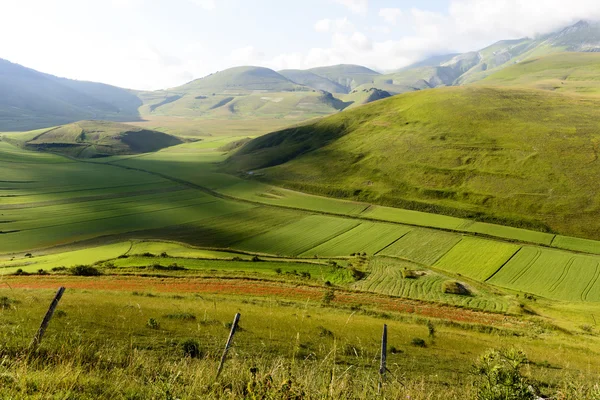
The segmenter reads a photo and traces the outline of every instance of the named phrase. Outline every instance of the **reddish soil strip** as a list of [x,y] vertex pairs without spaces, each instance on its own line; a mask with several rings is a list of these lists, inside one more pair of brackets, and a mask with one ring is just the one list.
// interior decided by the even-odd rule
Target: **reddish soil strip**
[[[108,276],[91,278],[64,276],[37,276],[33,277],[21,276],[7,276],[1,281],[0,285],[26,289],[55,289],[62,286],[72,289],[111,291],[182,293],[198,293],[240,295],[259,297],[273,297],[304,301],[308,300],[320,302],[326,289],[324,288],[296,285],[286,283],[237,279],[189,278],[151,278]],[[426,317],[443,319],[458,322],[510,327],[523,327],[527,323],[512,316],[465,309],[445,305],[391,297],[367,293],[336,290],[334,304],[349,306],[354,305],[372,307],[386,311],[420,315]]]

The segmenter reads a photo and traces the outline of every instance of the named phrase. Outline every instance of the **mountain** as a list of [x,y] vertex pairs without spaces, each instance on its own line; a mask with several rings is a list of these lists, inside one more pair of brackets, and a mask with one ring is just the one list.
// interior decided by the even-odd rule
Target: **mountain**
[[83,119],[90,119],[95,118],[122,121],[131,121],[139,119],[138,108],[142,103],[138,97],[130,91],[108,85],[90,82],[85,82],[66,79],[43,73],[0,59],[0,125],[0,131],[21,130],[26,130],[67,123]]
[[552,92],[528,89],[465,86],[442,88],[403,94],[376,102],[304,125],[262,136],[248,143],[229,159],[224,167],[229,172],[255,171],[259,179],[294,189],[330,196],[471,218],[484,221],[600,239],[600,192],[597,188],[600,165],[598,157],[600,123],[597,117],[600,99],[592,97],[567,96]]
[[347,93],[364,84],[372,83],[377,76],[381,75],[381,74],[368,68],[357,65],[344,64],[340,65],[312,68],[307,71],[327,79],[343,87]]
[[581,21],[573,25],[556,32],[536,38],[528,38],[500,41],[479,51],[455,55],[445,55],[432,57],[395,72],[377,77],[371,85],[394,94],[443,86],[463,85],[477,82],[505,68],[528,59],[561,52],[591,52],[600,51],[600,23],[594,22]]
[[143,116],[155,116],[200,117],[222,119],[247,119],[252,118],[289,119],[291,123],[338,112],[349,105],[333,97],[330,92],[309,87],[292,81],[283,75],[267,68],[257,67],[236,67],[219,72],[166,91],[147,92],[139,94],[145,105],[139,109]]
[[32,150],[56,152],[79,158],[95,158],[113,155],[135,154],[153,152],[168,147],[184,143],[181,139],[161,132],[144,129],[130,125],[106,121],[82,121],[52,128],[10,135],[9,139],[21,146]]
[[322,76],[320,76],[312,72],[304,70],[283,70],[278,72],[293,82],[318,90],[326,91],[335,94],[343,93],[344,94],[348,93],[348,88],[340,84]]

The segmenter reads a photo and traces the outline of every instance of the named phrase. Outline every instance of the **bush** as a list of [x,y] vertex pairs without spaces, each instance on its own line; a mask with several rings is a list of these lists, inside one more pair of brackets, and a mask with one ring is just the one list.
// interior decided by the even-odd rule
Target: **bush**
[[322,299],[322,304],[327,306],[331,304],[331,303],[335,298],[335,291],[332,289],[330,289],[325,292]]
[[149,318],[147,322],[146,326],[151,329],[160,329],[160,324],[157,320],[153,318]]
[[474,372],[476,375],[477,400],[528,400],[537,398],[534,387],[534,383],[522,375],[520,368],[528,362],[526,355],[521,351],[513,349],[507,350],[492,350],[481,356],[474,368]]
[[418,338],[414,338],[411,340],[411,344],[414,346],[419,347],[426,347],[426,343],[424,339]]
[[37,272],[38,275],[47,275],[49,274],[46,270],[42,269],[39,269]]
[[274,271],[277,273],[275,274],[280,274],[282,273],[282,269],[280,268],[276,268]]
[[417,279],[418,277],[414,270],[409,269],[405,267],[406,268],[403,268],[401,272],[404,279]]
[[200,348],[198,342],[192,339],[187,339],[181,343],[181,348],[183,353],[183,357],[198,358],[202,357],[203,353]]
[[255,255],[255,256],[252,257],[251,261],[254,262],[258,262],[262,261],[259,257]]
[[5,296],[1,296],[3,297],[0,297],[0,308],[1,310],[10,309],[12,308],[12,305],[14,301],[9,298]]
[[63,266],[58,266],[60,267],[54,267],[50,270],[53,272],[63,272],[68,270],[67,268]]
[[21,276],[25,276],[30,275],[30,274],[26,272],[19,268],[20,269],[17,269],[14,273],[14,275]]
[[447,281],[442,284],[442,289],[444,293],[451,294],[467,296],[471,294],[469,290],[461,283],[456,281]]
[[102,274],[97,268],[91,266],[83,265],[79,265],[70,269],[72,275],[79,276],[98,276]]

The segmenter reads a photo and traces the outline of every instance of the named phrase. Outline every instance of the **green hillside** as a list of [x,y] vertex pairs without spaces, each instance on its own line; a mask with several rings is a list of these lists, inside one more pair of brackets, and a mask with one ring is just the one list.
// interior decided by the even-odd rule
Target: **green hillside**
[[592,187],[596,187],[600,169],[597,152],[600,139],[597,115],[600,100],[568,96],[535,90],[476,87],[452,87],[406,94],[361,107],[305,126],[289,129],[258,138],[246,145],[228,161],[225,168],[233,172],[253,171],[260,179],[309,192],[459,216],[598,239],[600,199]]
[[279,71],[279,73],[295,83],[307,86],[317,90],[326,91],[332,93],[348,93],[348,88],[334,81],[309,71],[301,70],[291,70],[285,70]]
[[60,153],[79,158],[94,158],[115,155],[135,154],[151,152],[183,143],[183,140],[171,135],[156,131],[139,128],[131,125],[105,121],[80,121],[74,123],[53,128],[15,134],[8,136],[9,140],[16,142],[27,149],[54,152]]
[[496,72],[479,83],[489,85],[529,87],[563,93],[574,93],[584,95],[600,95],[600,53],[578,53],[568,52],[566,53],[559,53],[527,60]]
[[344,87],[347,93],[361,85],[371,83],[380,75],[379,73],[363,66],[346,64],[314,68],[307,70],[307,71],[327,79]]
[[0,59],[0,126],[0,131],[23,131],[68,123],[84,119],[106,119],[118,121],[132,121],[139,120],[138,108],[141,104],[140,99],[131,91],[99,83],[70,80],[43,73]]

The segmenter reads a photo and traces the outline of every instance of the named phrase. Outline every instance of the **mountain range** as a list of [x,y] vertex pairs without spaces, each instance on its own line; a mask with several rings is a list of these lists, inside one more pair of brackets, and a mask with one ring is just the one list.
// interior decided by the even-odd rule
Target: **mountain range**
[[526,64],[555,53],[600,51],[600,23],[582,21],[556,32],[536,38],[501,41],[479,51],[460,54],[438,55],[391,73],[383,74],[359,65],[341,65],[301,70],[288,70],[276,71],[261,67],[237,67],[215,73],[174,88],[149,92],[124,89],[99,83],[76,81],[43,73],[0,59],[0,131],[27,130],[70,123],[79,120],[100,119],[116,121],[135,121],[148,116],[224,119],[275,118],[288,120],[292,123],[330,114],[397,94],[445,86],[457,86],[476,83],[503,84],[507,82],[501,75],[491,78],[495,73],[519,66],[525,68]]

